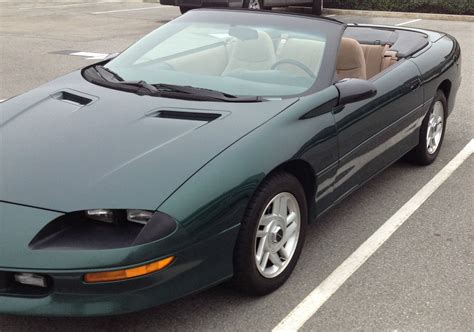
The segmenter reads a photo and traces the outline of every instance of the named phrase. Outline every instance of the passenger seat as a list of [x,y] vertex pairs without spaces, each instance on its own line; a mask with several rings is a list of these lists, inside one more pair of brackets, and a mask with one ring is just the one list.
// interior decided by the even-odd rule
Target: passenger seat
[[223,75],[240,70],[252,70],[256,71],[261,70],[269,70],[276,60],[276,57],[273,43],[268,34],[259,30],[257,39],[244,40],[236,39],[232,49],[230,53],[230,57],[227,65],[224,71]]
[[391,50],[384,52],[384,57],[382,61],[382,70],[384,70],[389,67],[396,63],[398,60],[396,51],[389,51]]
[[361,46],[364,52],[364,56],[366,64],[366,69],[367,79],[369,79],[376,75],[385,69],[383,65],[384,61],[384,57],[389,48],[389,45],[366,45],[362,44]]
[[367,75],[367,79],[371,78],[397,62],[397,52],[388,50],[390,49],[390,45],[370,45],[360,44],[364,52],[364,56],[366,64]]

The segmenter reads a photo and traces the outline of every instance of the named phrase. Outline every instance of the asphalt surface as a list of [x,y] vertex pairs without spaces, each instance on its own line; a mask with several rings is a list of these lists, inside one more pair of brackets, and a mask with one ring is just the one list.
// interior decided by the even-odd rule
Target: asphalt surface
[[[458,153],[474,136],[473,44],[474,23],[422,20],[406,25],[445,31],[456,37],[461,44],[463,52],[463,80],[454,112],[449,119],[444,144],[437,161],[429,167],[417,167],[401,161],[389,168],[309,227],[304,251],[292,276],[280,290],[263,298],[246,297],[223,285],[172,303],[138,313],[114,317],[92,318],[53,318],[10,316],[0,315],[0,331],[38,331],[127,330],[270,331],[283,318]],[[468,331],[473,330],[474,296],[473,260],[474,216],[474,156],[471,156],[406,222],[320,309],[301,329],[307,331],[388,330],[417,331],[421,330]],[[0,3],[0,99],[5,99],[33,88],[54,78],[92,62],[84,57],[65,55],[77,51],[104,53],[118,52],[160,25],[179,15],[177,8],[141,3],[115,3],[63,5],[57,2],[47,4]],[[334,18],[349,22],[384,24],[401,24],[412,19],[353,17],[340,16]]]

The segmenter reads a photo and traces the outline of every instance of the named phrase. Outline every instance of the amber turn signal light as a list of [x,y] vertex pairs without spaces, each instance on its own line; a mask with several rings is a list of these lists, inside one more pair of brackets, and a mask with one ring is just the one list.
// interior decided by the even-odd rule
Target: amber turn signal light
[[128,269],[119,270],[103,272],[97,272],[89,273],[85,274],[84,278],[85,282],[90,283],[94,283],[103,282],[124,280],[141,276],[149,274],[163,269],[169,265],[174,261],[174,257],[171,256],[164,259],[144,265]]

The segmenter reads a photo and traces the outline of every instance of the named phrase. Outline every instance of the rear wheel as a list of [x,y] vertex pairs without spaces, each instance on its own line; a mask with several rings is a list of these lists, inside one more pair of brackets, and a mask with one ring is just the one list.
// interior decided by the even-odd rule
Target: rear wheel
[[263,0],[245,0],[243,3],[243,8],[251,9],[256,10],[260,10],[264,8],[263,4]]
[[312,9],[312,11],[311,11],[313,15],[322,15],[323,4],[322,0],[313,0]]
[[425,117],[421,125],[419,143],[408,155],[409,160],[420,165],[428,165],[434,162],[440,151],[444,136],[446,125],[447,103],[445,95],[442,91],[438,90],[436,95],[432,103],[429,111]]
[[253,197],[242,222],[234,254],[234,284],[241,290],[253,295],[262,295],[267,294],[277,289],[287,280],[294,268],[301,252],[304,242],[307,220],[307,205],[304,191],[299,182],[293,175],[286,173],[278,173],[264,182]]

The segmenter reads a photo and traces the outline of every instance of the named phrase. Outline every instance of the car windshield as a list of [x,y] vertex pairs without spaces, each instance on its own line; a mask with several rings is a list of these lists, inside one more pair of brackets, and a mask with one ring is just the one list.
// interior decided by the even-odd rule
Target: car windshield
[[333,38],[337,38],[332,30],[340,24],[308,17],[279,14],[265,14],[242,11],[220,10],[199,10],[190,12],[150,33],[104,66],[125,81],[141,81],[151,84],[168,84],[214,90],[236,96],[252,96],[281,97],[303,94],[314,86],[324,71],[324,59],[331,53],[335,54]]

